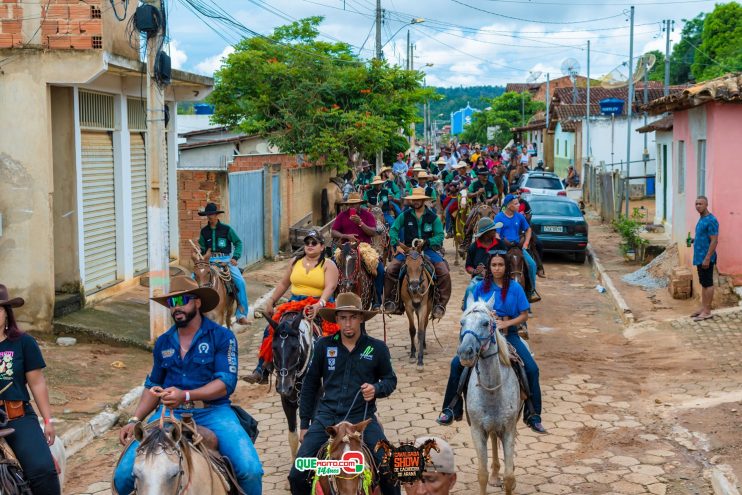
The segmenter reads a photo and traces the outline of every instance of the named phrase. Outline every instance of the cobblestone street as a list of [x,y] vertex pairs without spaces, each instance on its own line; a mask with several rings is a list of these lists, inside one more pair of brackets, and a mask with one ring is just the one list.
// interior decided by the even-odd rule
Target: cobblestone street
[[[520,424],[516,452],[517,494],[713,494],[706,470],[712,463],[691,430],[682,426],[675,413],[691,411],[690,400],[707,397],[713,382],[718,392],[732,393],[740,389],[739,378],[729,372],[740,370],[739,352],[742,347],[742,321],[740,313],[729,313],[698,324],[683,320],[662,323],[644,322],[640,328],[624,331],[606,294],[598,293],[590,269],[559,258],[549,258],[546,268],[548,278],[539,280],[543,301],[534,305],[529,327],[531,347],[540,366],[544,403],[543,421],[550,434],[539,436]],[[387,320],[387,336],[399,385],[390,398],[378,401],[379,419],[393,444],[429,433],[451,441],[459,473],[455,493],[478,493],[476,456],[466,420],[445,428],[436,423],[449,368],[457,343],[460,301],[468,278],[462,268],[452,266],[454,293],[445,319],[429,331],[425,371],[420,374],[407,359],[409,336],[404,316]],[[285,419],[277,393],[264,386],[251,386],[241,381],[234,400],[251,412],[261,424],[257,447],[265,469],[264,494],[288,494],[286,478],[290,465]],[[107,484],[117,452],[118,429],[113,430],[71,459],[66,494],[109,494]],[[242,373],[251,371],[262,330],[256,327],[240,336]],[[723,380],[698,359],[698,347],[718,349],[713,366],[726,373]],[[370,334],[380,337],[384,334],[380,317],[368,324]],[[490,487],[489,493],[502,493],[499,488]]]

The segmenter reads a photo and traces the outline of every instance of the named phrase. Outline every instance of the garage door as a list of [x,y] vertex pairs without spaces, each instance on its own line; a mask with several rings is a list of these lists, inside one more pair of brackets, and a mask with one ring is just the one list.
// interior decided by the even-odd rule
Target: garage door
[[133,263],[135,274],[146,272],[148,268],[148,222],[147,199],[147,170],[145,140],[144,133],[136,132],[130,134],[131,181],[132,199],[132,229],[133,251]]
[[91,293],[115,282],[118,278],[117,267],[115,194],[113,141],[111,132],[101,132],[83,131],[81,135],[82,153],[82,186],[83,208],[84,256],[84,288],[86,293]]
[[228,178],[229,182],[230,210],[230,224],[242,241],[243,245],[243,251],[239,266],[246,266],[261,260],[264,256],[264,174],[263,170],[255,171],[230,173]]

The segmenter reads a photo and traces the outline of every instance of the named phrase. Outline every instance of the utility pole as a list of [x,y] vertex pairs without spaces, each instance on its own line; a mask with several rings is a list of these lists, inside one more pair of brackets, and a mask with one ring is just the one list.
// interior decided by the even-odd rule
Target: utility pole
[[[169,290],[169,230],[167,212],[168,193],[165,187],[168,170],[165,143],[165,105],[164,92],[154,79],[156,58],[161,39],[164,35],[163,28],[147,40],[147,75],[146,79],[147,95],[146,107],[147,123],[147,132],[146,161],[148,169],[148,261],[150,281],[149,288],[150,298],[166,294]],[[150,338],[152,342],[169,328],[170,315],[166,308],[150,299]],[[151,3],[162,11],[161,1]]]
[[[588,161],[590,161],[590,155],[591,151],[590,142],[590,112],[591,106],[590,91],[591,87],[590,72],[590,40],[587,40],[587,71],[586,94],[586,120],[585,131],[586,155]],[[584,177],[584,171],[583,174]]]
[[[376,14],[375,25],[376,31],[375,48],[376,60],[382,60],[382,43],[381,39],[382,25],[382,17],[381,0],[376,0]],[[383,164],[383,149],[379,149],[376,154],[376,172],[379,173]]]
[[[670,76],[670,37],[671,29],[674,29],[674,20],[667,19],[665,22],[666,38],[665,61],[664,86],[664,96],[669,96]],[[670,27],[672,22],[672,28]]]
[[629,213],[629,203],[630,195],[629,191],[630,185],[629,176],[630,178],[631,156],[631,142],[632,126],[634,86],[633,63],[634,25],[634,17],[635,7],[631,5],[630,16],[630,37],[629,70],[628,78],[629,82],[628,88],[627,129],[627,154],[626,165],[625,188],[625,215],[628,219]]
[[411,65],[410,64],[411,59],[410,42],[410,31],[408,28],[407,35],[407,52],[406,50],[407,55],[406,68],[408,70],[410,70]]
[[414,58],[415,44],[411,44],[410,47],[410,70],[414,70]]
[[[643,103],[645,107],[643,114],[643,126],[647,126],[648,114],[646,110],[646,106],[648,102],[648,68],[646,59],[643,56],[641,59],[643,63],[644,74]],[[643,151],[642,158],[643,158],[645,182],[646,184],[647,166],[647,162],[649,157],[648,148],[648,133],[644,132],[643,135]]]
[[[550,92],[550,75],[547,71],[546,78],[546,91],[545,95],[546,103],[546,127],[543,135],[545,167],[548,169],[549,163],[545,160],[547,159],[547,155],[545,151],[546,147],[546,143],[548,138],[548,134],[550,119],[550,114],[549,116],[550,108],[550,99],[551,101]],[[553,150],[552,155],[553,157]]]

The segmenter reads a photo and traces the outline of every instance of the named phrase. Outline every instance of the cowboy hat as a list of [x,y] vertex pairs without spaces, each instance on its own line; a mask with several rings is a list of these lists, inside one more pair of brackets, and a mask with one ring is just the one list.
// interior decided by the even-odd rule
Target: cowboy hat
[[458,169],[468,167],[469,165],[468,163],[462,160],[461,160],[454,166],[451,168]]
[[348,194],[348,198],[346,200],[340,201],[339,200],[338,204],[361,204],[366,203],[366,201],[362,199],[361,194],[357,192],[352,192]]
[[384,184],[385,181],[379,176],[375,176],[370,184],[371,185],[380,185]]
[[192,294],[201,300],[201,305],[200,312],[206,313],[214,309],[219,303],[220,299],[219,295],[214,289],[207,287],[200,287],[194,280],[187,276],[178,276],[170,278],[170,292],[164,295],[150,298],[154,301],[168,308],[167,299],[170,297],[188,294]]
[[420,166],[419,163],[418,164],[414,164],[416,165],[410,170],[414,173],[419,173],[425,171],[425,169]]
[[418,174],[417,179],[419,180],[423,180],[423,179],[427,180],[429,179],[433,179],[434,177],[430,175],[424,170]]
[[380,175],[386,172],[392,171],[392,168],[387,166],[385,166],[381,168],[379,172]]
[[476,227],[477,229],[476,233],[474,234],[474,238],[477,239],[486,233],[503,227],[503,223],[499,222],[495,223],[492,219],[488,217],[484,217],[479,220]]
[[324,308],[319,310],[319,315],[322,319],[332,323],[336,323],[336,316],[338,312],[349,312],[361,314],[363,321],[367,321],[376,316],[377,312],[364,310],[362,301],[360,297],[354,293],[350,292],[338,294],[336,299],[334,308]]
[[437,165],[445,165],[447,164],[447,160],[443,157],[441,155],[436,162]]
[[412,194],[403,198],[405,200],[426,200],[433,199],[431,198],[425,194],[425,190],[422,188],[413,188],[412,193]]
[[485,167],[480,167],[476,169],[475,168],[476,175],[488,175],[490,170]]
[[199,217],[200,216],[205,216],[219,214],[224,213],[224,211],[223,210],[219,210],[218,206],[214,203],[208,203],[203,211],[198,212]]
[[25,302],[23,298],[18,297],[14,298],[10,298],[6,286],[0,283],[0,306],[7,306],[12,308],[16,308],[24,305]]

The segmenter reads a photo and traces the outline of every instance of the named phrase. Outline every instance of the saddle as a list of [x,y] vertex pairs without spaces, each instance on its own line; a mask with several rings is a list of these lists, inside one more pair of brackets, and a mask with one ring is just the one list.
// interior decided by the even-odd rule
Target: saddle
[[196,425],[189,413],[182,414],[182,431],[183,437],[187,443],[189,448],[195,449],[202,453],[209,463],[214,471],[218,474],[223,485],[228,491],[228,495],[245,495],[239,486],[235,472],[230,460],[226,457],[219,454],[218,450],[218,440],[216,436],[212,431],[205,427]]
[[215,269],[216,273],[222,282],[225,286],[228,296],[236,297],[238,292],[234,281],[232,277],[231,271],[228,265],[219,263],[221,264],[211,264]]

